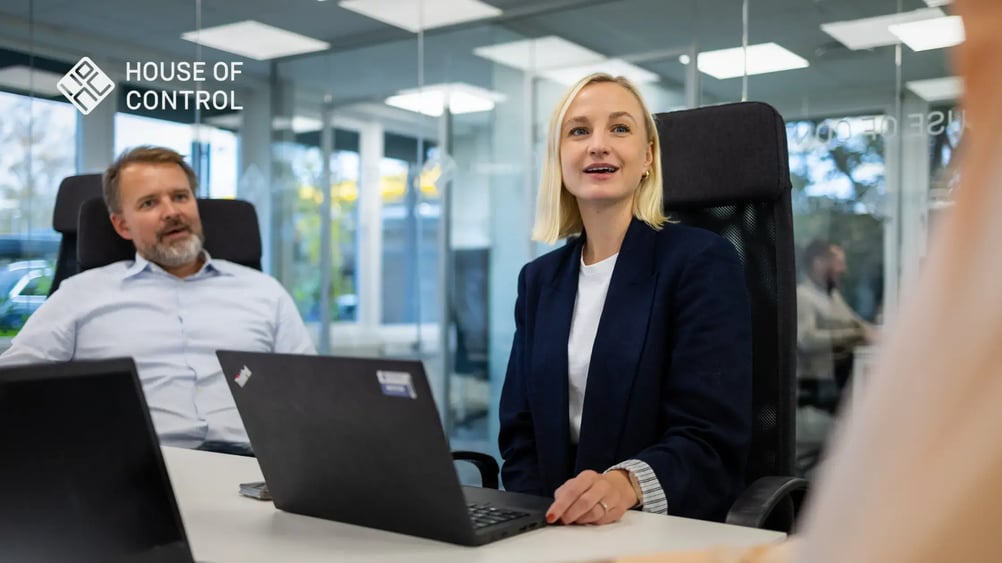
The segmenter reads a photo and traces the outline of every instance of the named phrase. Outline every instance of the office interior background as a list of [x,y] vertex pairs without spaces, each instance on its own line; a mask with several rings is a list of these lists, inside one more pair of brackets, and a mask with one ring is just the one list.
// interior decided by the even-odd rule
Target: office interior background
[[[939,217],[948,212],[955,179],[950,165],[966,124],[957,100],[962,86],[951,70],[948,48],[963,39],[947,0],[332,0],[182,0],[134,1],[0,0],[0,335],[3,348],[47,295],[59,238],[50,226],[58,182],[68,175],[101,171],[125,146],[163,144],[185,154],[201,179],[200,196],[245,199],[255,204],[262,226],[265,270],[285,284],[324,353],[424,359],[453,446],[496,453],[497,404],[513,335],[517,272],[523,264],[549,249],[529,240],[548,116],[567,85],[595,69],[625,75],[639,84],[653,112],[745,100],[772,103],[786,119],[797,247],[821,236],[843,245],[849,266],[841,290],[853,308],[869,321],[892,322],[901,291],[918,272]],[[116,85],[108,97],[84,114],[61,94],[56,83],[86,56]],[[804,410],[798,423],[800,441],[822,441],[832,420]],[[204,81],[184,74],[201,61]],[[194,108],[197,93],[211,94],[211,102]]]

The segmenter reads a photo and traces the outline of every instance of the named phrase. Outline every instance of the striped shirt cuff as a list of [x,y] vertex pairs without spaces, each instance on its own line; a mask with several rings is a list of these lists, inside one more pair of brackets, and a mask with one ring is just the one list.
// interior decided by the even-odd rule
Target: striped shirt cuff
[[623,469],[631,473],[639,482],[642,494],[640,501],[643,512],[667,515],[667,501],[665,493],[654,471],[646,462],[636,459],[630,459],[610,467],[606,472],[619,469]]

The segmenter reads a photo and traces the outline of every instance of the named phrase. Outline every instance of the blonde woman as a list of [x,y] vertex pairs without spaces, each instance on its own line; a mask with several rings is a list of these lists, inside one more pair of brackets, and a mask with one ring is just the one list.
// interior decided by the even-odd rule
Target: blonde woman
[[519,274],[515,336],[500,404],[500,449],[503,459],[502,476],[506,489],[555,497],[547,515],[549,522],[600,524],[616,521],[629,509],[720,520],[741,489],[751,430],[751,344],[749,308],[741,265],[734,247],[713,233],[667,222],[663,210],[659,143],[654,121],[635,86],[625,79],[598,73],[582,79],[567,92],[550,120],[534,238],[548,243],[574,236],[567,244],[527,264]]

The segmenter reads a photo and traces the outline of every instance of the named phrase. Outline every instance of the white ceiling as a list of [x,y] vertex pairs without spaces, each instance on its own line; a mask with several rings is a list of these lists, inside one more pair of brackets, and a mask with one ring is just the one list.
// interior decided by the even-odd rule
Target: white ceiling
[[[625,57],[658,74],[663,85],[681,88],[687,71],[674,54],[694,43],[703,51],[739,46],[742,38],[741,0],[485,0],[505,13],[487,23],[466,24],[429,32],[420,37],[339,7],[336,0],[106,0],[3,0],[0,4],[0,47],[73,62],[82,55],[115,63],[130,60],[169,60],[244,61],[245,79],[265,85],[275,76],[292,82],[303,92],[333,92],[337,100],[378,100],[397,91],[423,84],[463,81],[490,89],[497,69],[489,62],[472,54],[473,48],[528,37],[557,35],[611,57]],[[750,0],[749,44],[773,41],[810,61],[810,68],[749,77],[749,98],[771,102],[789,115],[873,109],[890,106],[904,82],[949,76],[947,50],[914,53],[904,46],[899,83],[893,46],[850,52],[819,29],[822,23],[895,13],[900,0]],[[331,53],[292,57],[275,63],[255,61],[180,40],[183,31],[252,19],[331,43]],[[700,80],[704,103],[740,99],[741,79],[719,80],[703,75]],[[904,11],[926,7],[924,0],[901,0]]]

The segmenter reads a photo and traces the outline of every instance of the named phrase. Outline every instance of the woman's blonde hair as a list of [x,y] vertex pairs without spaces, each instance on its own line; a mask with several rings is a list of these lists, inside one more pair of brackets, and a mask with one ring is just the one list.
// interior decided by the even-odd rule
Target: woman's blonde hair
[[535,224],[531,235],[534,240],[551,244],[562,238],[579,233],[584,229],[575,197],[564,186],[561,169],[560,154],[561,128],[568,108],[581,90],[590,84],[611,82],[619,85],[633,94],[639,103],[644,114],[648,140],[651,144],[653,159],[647,175],[642,178],[633,200],[633,215],[657,230],[667,221],[663,211],[662,176],[660,157],[660,145],[655,122],[638,89],[627,79],[621,76],[615,77],[605,73],[595,73],[583,78],[568,90],[555,109],[550,119],[541,179],[538,195]]

